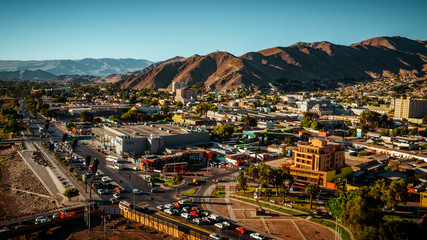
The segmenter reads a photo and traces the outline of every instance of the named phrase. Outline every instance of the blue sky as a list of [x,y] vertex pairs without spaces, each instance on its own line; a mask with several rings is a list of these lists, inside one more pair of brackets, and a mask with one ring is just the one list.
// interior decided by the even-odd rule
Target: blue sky
[[329,41],[338,44],[347,45],[377,36],[401,36],[413,39],[427,40],[427,0],[376,0],[364,1],[335,0],[275,1],[271,0],[245,1],[206,1],[128,0],[87,0],[83,1],[3,0],[0,4],[0,59],[5,60],[74,59],[107,57],[116,58],[135,58],[159,61],[178,56],[204,55],[217,50],[226,51],[238,56],[250,51],[256,51],[277,46],[288,46],[298,42]]

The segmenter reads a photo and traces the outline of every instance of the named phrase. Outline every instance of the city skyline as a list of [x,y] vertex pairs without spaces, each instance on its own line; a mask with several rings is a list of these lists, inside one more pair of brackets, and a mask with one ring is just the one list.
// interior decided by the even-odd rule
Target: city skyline
[[0,43],[1,60],[38,60],[100,58],[129,58],[146,59],[152,61],[161,61],[177,56],[187,57],[196,54],[204,55],[217,50],[229,52],[237,57],[248,52],[279,46],[285,47],[298,42],[307,42],[328,41],[336,44],[347,45],[378,36],[400,36],[412,39],[427,40],[427,31],[423,26],[427,21],[427,17],[423,12],[427,4],[422,1],[412,1],[404,3],[399,1],[384,1],[348,3],[337,1],[319,2],[311,1],[301,4],[290,1],[270,1],[266,2],[250,1],[236,1],[232,2],[220,1],[206,3],[195,1],[164,1],[160,2],[138,1],[128,1],[121,3],[110,1],[75,1],[67,3],[51,1],[0,2],[0,25],[3,33]]

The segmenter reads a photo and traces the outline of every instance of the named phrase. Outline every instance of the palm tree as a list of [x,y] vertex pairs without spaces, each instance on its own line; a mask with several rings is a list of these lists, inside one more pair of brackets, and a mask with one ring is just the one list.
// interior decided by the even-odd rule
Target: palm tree
[[267,196],[267,201],[271,200],[269,199],[272,192],[273,191],[269,188],[267,188],[266,187],[265,192]]
[[306,187],[305,192],[310,195],[310,211],[312,208],[312,199],[313,195],[317,192],[317,187],[313,184],[308,184]]
[[283,193],[283,203],[287,202],[286,201],[286,195],[289,194],[289,190],[287,185],[281,185],[280,188],[281,193]]

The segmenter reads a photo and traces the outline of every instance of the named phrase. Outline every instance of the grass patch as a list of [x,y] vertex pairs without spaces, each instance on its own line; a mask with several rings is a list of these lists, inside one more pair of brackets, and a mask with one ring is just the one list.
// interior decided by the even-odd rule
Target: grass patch
[[383,219],[386,221],[398,220],[403,221],[413,222],[417,220],[417,218],[407,218],[396,215],[389,215],[387,214],[383,216]]
[[[298,212],[272,205],[268,204],[269,203],[260,202],[260,205],[263,207],[278,211],[286,214],[301,218],[306,218],[306,215]],[[231,196],[238,199],[242,201],[254,204],[256,204],[258,203],[254,200],[247,199],[243,198],[239,198],[235,196]]]
[[[286,203],[292,203],[292,207],[298,210],[306,212],[310,212],[310,206],[309,204],[310,200],[309,195],[305,195],[297,194],[290,192],[290,193],[286,195]],[[283,205],[283,194],[279,194],[279,196],[275,196],[277,191],[273,188],[271,188],[271,193],[269,199],[267,197],[265,191],[265,187],[262,192],[260,201],[261,200],[268,202],[271,200],[275,201],[277,205]],[[248,186],[244,194],[242,190],[234,194],[237,194],[235,195],[244,196],[250,198],[254,197],[253,196],[253,192],[259,187],[255,186]],[[317,199],[313,198],[312,206],[312,210],[317,210],[318,206]]]
[[194,195],[195,193],[198,189],[199,188],[194,188],[192,189],[191,189],[187,191],[181,193],[180,195],[186,195],[184,196]]
[[225,190],[224,186],[218,186],[216,190],[212,192],[213,193],[209,196],[211,197],[220,198],[224,198],[225,194]]
[[343,240],[350,240],[350,234],[342,227],[338,225],[338,226],[335,225],[335,223],[328,221],[326,221],[322,219],[314,218],[310,218],[310,221],[318,223],[326,226],[335,230],[336,228],[337,227],[337,230],[342,234],[340,234]]

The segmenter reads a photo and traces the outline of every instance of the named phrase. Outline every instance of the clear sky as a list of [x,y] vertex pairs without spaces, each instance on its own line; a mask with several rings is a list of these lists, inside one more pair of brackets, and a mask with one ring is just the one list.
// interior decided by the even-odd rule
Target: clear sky
[[427,40],[427,0],[360,0],[356,1],[344,0],[305,0],[301,1],[247,0],[241,1],[169,0],[111,0],[1,0],[0,5],[0,60],[11,60],[77,59],[110,57],[115,58],[135,58],[159,61],[178,56],[204,55],[217,50],[226,51],[238,56],[250,51],[256,51],[277,46],[288,46],[298,42],[329,41],[338,44],[347,45],[377,36],[399,36],[415,39]]

